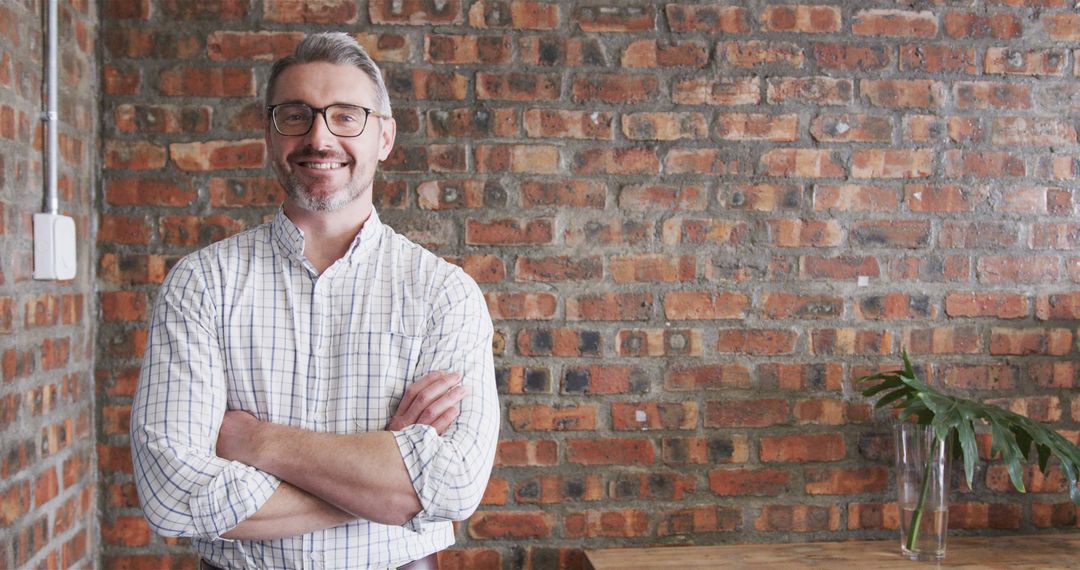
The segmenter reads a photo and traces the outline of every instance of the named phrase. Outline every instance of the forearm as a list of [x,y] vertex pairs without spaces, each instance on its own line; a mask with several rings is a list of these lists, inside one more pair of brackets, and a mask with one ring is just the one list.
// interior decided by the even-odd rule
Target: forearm
[[320,433],[265,422],[260,427],[251,456],[240,460],[282,479],[352,516],[384,524],[400,525],[411,519],[422,509],[391,431],[345,435]]
[[284,481],[265,504],[254,514],[223,535],[226,539],[267,540],[296,536],[350,522],[356,517],[337,508],[323,500]]

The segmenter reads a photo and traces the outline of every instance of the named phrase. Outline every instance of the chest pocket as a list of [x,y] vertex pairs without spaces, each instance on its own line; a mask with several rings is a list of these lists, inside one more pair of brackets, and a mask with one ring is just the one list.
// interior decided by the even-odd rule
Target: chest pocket
[[423,337],[383,331],[372,332],[362,331],[351,334],[348,342],[337,348],[343,352],[336,355],[334,359],[341,368],[331,373],[335,380],[328,403],[328,418],[332,418],[332,430],[338,433],[352,433],[384,430],[416,371],[416,366],[421,352]]

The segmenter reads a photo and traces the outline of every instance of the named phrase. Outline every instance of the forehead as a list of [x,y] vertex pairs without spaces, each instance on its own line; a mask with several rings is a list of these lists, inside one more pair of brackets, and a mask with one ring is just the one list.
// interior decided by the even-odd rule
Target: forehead
[[287,101],[300,101],[319,107],[335,103],[348,103],[370,107],[375,103],[375,85],[362,70],[350,65],[317,62],[298,64],[289,67],[278,76],[273,87],[273,98],[271,104]]

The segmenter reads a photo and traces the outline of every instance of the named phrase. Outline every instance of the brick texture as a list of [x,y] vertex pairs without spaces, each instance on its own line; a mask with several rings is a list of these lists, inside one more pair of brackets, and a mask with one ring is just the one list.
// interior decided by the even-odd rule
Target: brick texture
[[[116,18],[139,18],[139,2],[119,4],[60,0],[59,5],[58,73],[59,125],[58,187],[59,213],[75,218],[78,274],[70,281],[33,281],[33,214],[41,211],[45,189],[42,147],[45,127],[38,117],[43,110],[44,39],[42,2],[5,2],[0,8],[0,246],[5,252],[0,258],[0,544],[0,568],[96,568],[100,550],[95,449],[95,287],[95,210],[100,162],[106,156],[98,154],[99,92],[101,76],[97,51],[99,9],[117,11]],[[107,153],[110,161],[125,162],[135,169],[154,161],[155,147],[132,145],[122,148],[113,145]],[[139,240],[138,224],[112,234],[123,241]]]
[[[342,30],[354,33],[384,67],[399,128],[398,147],[376,180],[375,201],[387,223],[462,267],[479,281],[496,323],[496,364],[504,421],[493,480],[478,515],[457,527],[458,545],[441,558],[451,568],[581,568],[583,548],[671,543],[768,542],[811,539],[894,538],[897,521],[887,413],[875,414],[850,386],[853,376],[896,364],[901,347],[918,356],[928,377],[970,397],[992,399],[1075,435],[1080,428],[1078,325],[1080,318],[1080,23],[1073,2],[1058,0],[691,2],[531,0],[229,1],[104,0],[68,7],[73,62],[63,69],[103,92],[98,103],[68,99],[76,122],[66,129],[65,204],[87,219],[91,195],[98,197],[96,245],[96,293],[79,284],[39,285],[27,281],[26,217],[37,203],[22,190],[38,176],[35,130],[37,16],[20,7],[0,8],[0,29],[14,16],[16,34],[0,33],[0,237],[17,254],[0,260],[1,428],[6,431],[0,518],[0,565],[44,559],[79,535],[104,567],[182,567],[193,559],[189,548],[148,534],[138,518],[125,425],[155,289],[176,259],[201,245],[256,225],[273,213],[283,194],[264,163],[259,97],[269,61],[290,51],[307,31]],[[953,519],[970,533],[1077,528],[1058,474],[1030,478],[1034,493],[1009,493],[999,466],[990,466],[958,503]],[[76,497],[92,478],[94,455],[77,435],[96,421],[102,530],[76,524],[27,555],[19,541],[55,509],[82,509]],[[81,376],[96,353],[96,391]],[[69,384],[82,390],[74,401],[58,396]],[[101,12],[101,43],[94,36],[93,10]],[[94,414],[82,403],[94,391],[100,399]],[[96,347],[84,333],[97,317]],[[99,162],[102,191],[92,187]]]

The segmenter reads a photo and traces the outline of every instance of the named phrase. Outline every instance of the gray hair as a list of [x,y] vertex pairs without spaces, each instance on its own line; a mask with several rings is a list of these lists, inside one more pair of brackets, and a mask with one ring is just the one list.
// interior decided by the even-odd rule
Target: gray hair
[[265,104],[270,105],[277,77],[289,67],[299,64],[322,62],[334,64],[351,65],[363,71],[374,83],[376,91],[375,110],[388,116],[392,114],[388,93],[379,67],[359,43],[351,35],[341,32],[326,32],[307,36],[297,47],[294,53],[278,60],[273,64],[267,83],[265,98]]

